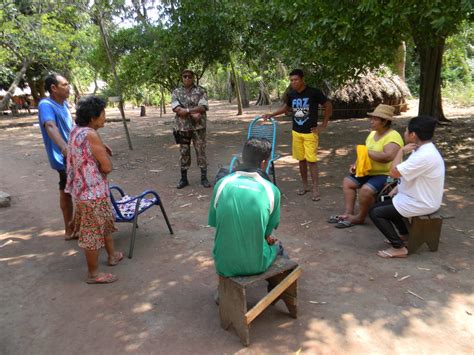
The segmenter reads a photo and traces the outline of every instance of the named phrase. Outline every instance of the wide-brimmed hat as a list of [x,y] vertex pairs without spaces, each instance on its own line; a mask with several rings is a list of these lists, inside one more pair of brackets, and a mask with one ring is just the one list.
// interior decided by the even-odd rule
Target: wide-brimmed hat
[[384,119],[388,120],[393,121],[394,117],[395,109],[393,106],[383,104],[379,104],[372,113],[367,113],[367,115]]

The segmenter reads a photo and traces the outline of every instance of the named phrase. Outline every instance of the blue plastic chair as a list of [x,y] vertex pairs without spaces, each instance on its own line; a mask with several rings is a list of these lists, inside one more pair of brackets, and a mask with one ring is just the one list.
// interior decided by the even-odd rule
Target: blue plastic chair
[[[277,122],[272,118],[265,120],[260,116],[256,116],[251,122],[248,129],[247,139],[254,138],[263,138],[267,140],[271,143],[272,148],[269,163],[266,170],[266,173],[273,176],[273,182],[276,186],[276,175],[275,171],[274,162],[275,161],[280,158],[280,154],[275,152],[276,142]],[[229,167],[229,172],[232,173],[238,166],[241,162],[241,154],[234,154]]]
[[[171,235],[174,234],[172,228],[161,200],[159,196],[155,191],[147,190],[137,196],[130,196],[125,193],[122,188],[116,185],[110,185],[110,197],[116,222],[124,222],[133,223],[131,240],[130,241],[129,253],[128,258],[132,258],[136,234],[136,230],[138,227],[138,216],[155,205],[160,207],[162,213]],[[113,191],[118,191],[120,197],[118,200],[113,196]]]

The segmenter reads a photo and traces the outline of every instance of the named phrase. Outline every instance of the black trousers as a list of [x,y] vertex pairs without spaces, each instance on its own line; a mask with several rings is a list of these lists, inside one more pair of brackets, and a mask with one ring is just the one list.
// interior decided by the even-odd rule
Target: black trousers
[[396,209],[393,204],[392,200],[386,200],[386,201],[375,204],[369,212],[369,216],[375,225],[390,242],[393,247],[398,249],[404,247],[404,243],[397,232],[395,230],[394,225],[401,235],[407,235],[408,231],[407,227],[406,220]]

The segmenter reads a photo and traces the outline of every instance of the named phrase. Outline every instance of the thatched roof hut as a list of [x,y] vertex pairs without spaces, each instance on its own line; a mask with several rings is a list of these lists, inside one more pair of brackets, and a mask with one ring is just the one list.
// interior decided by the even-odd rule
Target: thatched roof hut
[[378,72],[369,72],[367,75],[360,76],[358,80],[349,82],[345,85],[334,90],[329,90],[329,96],[333,104],[334,111],[333,118],[349,118],[366,117],[367,112],[373,111],[377,105],[382,103],[394,106],[396,110],[396,114],[406,110],[406,98],[411,96],[410,92],[406,84],[401,80],[399,76],[392,74],[383,76]]

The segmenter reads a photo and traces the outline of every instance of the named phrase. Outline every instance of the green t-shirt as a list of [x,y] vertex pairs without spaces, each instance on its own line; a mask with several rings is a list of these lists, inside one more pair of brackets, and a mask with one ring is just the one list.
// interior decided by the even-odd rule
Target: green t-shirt
[[243,172],[239,171],[223,178],[215,186],[209,209],[208,224],[216,228],[214,249],[213,254],[216,270],[219,275],[226,277],[252,275],[265,272],[271,265],[276,257],[277,249],[275,245],[269,246],[264,237],[271,235],[272,231],[278,227],[280,219],[280,192],[276,186],[255,172]]

